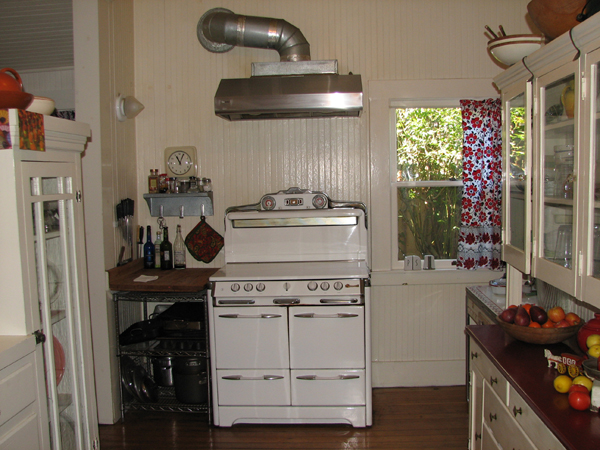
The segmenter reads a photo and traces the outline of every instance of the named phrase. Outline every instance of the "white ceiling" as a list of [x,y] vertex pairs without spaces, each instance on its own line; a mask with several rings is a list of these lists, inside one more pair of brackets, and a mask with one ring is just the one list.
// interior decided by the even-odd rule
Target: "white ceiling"
[[70,67],[74,66],[73,47],[72,0],[0,0],[0,68],[10,67],[19,72],[23,71]]

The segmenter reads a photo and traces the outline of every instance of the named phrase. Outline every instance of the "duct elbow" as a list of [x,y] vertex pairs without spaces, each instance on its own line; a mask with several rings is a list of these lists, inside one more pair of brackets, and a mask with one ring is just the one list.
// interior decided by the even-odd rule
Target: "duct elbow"
[[197,26],[197,33],[200,43],[209,51],[219,53],[229,51],[235,46],[271,49],[278,51],[281,61],[310,61],[310,46],[303,34],[297,27],[281,19],[237,15],[225,8],[215,8],[206,12],[200,19]]

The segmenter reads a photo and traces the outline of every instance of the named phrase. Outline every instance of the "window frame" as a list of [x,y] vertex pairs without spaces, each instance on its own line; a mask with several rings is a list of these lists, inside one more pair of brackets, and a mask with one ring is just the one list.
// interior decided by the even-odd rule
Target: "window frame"
[[[403,80],[371,81],[369,85],[370,147],[372,167],[371,184],[371,258],[373,271],[404,271],[404,262],[397,259],[397,200],[396,191],[398,184],[396,180],[397,163],[396,154],[395,109],[405,107],[458,107],[460,99],[475,99],[496,98],[500,96],[490,79],[455,79],[451,80]],[[449,260],[436,260],[436,270],[456,270]],[[462,181],[454,182],[449,181],[440,183],[458,183],[462,185]],[[420,182],[404,182],[402,186],[409,186],[404,183],[422,183]],[[424,182],[431,186],[433,182]]]
[[[397,181],[397,143],[394,139],[390,151],[390,177],[392,208],[397,217],[398,207],[398,198],[396,191],[398,187],[410,188],[411,187],[428,187],[433,186],[440,187],[463,186],[463,180],[452,181],[448,180],[444,181]],[[390,101],[390,110],[393,121],[391,125],[395,131],[396,123],[396,110],[403,108],[460,108],[460,99],[405,99],[401,101]],[[452,259],[436,259],[436,269],[450,269],[455,267],[456,258]],[[398,247],[398,219],[392,221],[392,233],[390,237],[394,243],[393,237],[396,237],[395,242],[396,255]],[[392,253],[392,270],[404,270],[404,261],[399,261]]]

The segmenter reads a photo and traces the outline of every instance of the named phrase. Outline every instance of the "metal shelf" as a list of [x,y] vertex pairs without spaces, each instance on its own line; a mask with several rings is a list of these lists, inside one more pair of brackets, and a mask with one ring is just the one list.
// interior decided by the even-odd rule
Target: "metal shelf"
[[202,413],[208,414],[209,410],[209,406],[208,403],[198,404],[185,404],[178,401],[175,396],[174,392],[174,388],[159,387],[159,401],[155,403],[143,403],[136,401],[126,402],[122,403],[125,410],[151,411],[166,412],[179,412]]
[[212,192],[208,192],[177,194],[142,194],[147,203],[152,217],[167,216],[211,216],[214,214],[213,205],[213,196]]

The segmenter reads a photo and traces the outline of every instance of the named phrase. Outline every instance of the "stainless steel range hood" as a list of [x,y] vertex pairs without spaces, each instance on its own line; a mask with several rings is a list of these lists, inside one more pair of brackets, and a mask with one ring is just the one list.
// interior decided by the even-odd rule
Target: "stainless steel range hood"
[[328,117],[358,117],[363,107],[361,75],[338,75],[337,61],[310,61],[310,47],[300,30],[283,20],[237,15],[228,10],[216,7],[204,14],[197,25],[198,38],[204,47],[212,52],[226,52],[237,46],[275,49],[279,52],[281,61],[277,63],[253,63],[251,78],[221,80],[214,99],[215,114],[230,121],[287,118]]

